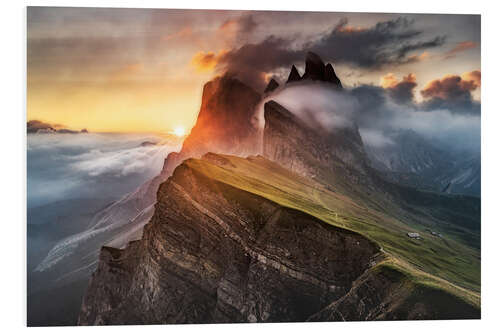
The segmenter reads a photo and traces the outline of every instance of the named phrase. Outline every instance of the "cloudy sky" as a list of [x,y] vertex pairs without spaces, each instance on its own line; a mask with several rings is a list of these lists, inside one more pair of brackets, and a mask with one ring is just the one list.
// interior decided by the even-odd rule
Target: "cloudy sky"
[[332,63],[344,86],[369,100],[383,93],[395,103],[423,112],[436,111],[471,117],[480,117],[481,64],[480,59],[480,17],[476,15],[433,15],[236,11],[65,8],[29,7],[28,12],[28,118],[62,124],[71,128],[87,128],[91,131],[152,132],[170,131],[179,126],[190,128],[194,123],[199,108],[203,84],[215,76],[229,71],[256,89],[262,89],[272,76],[283,82],[294,63],[303,74],[305,53],[310,50],[319,54],[324,60]]

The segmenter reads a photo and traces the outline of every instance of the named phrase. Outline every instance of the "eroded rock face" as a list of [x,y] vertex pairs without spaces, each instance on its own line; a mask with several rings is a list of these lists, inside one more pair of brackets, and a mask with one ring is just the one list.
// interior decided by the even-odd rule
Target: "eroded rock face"
[[[350,289],[353,282],[370,266],[379,250],[376,245],[358,234],[331,226],[307,214],[281,206],[268,200],[206,177],[184,163],[175,170],[173,176],[160,186],[154,216],[144,229],[143,239],[132,243],[123,250],[102,248],[99,266],[93,277],[83,304],[79,320],[79,325],[121,324],[252,322],[304,321],[344,295]],[[207,156],[218,165],[224,164],[223,157]]]
[[357,128],[339,128],[329,133],[310,128],[289,111],[274,101],[268,101],[264,107],[265,127],[263,137],[263,152],[266,157],[299,174],[315,177],[319,168],[328,168],[338,161],[362,173],[366,171],[368,164],[361,137]]
[[388,267],[367,272],[355,281],[351,290],[344,296],[310,317],[307,321],[356,321],[379,320],[410,320],[449,319],[480,319],[480,313],[479,309],[459,299],[455,296],[434,288],[422,285],[413,285],[404,274]]
[[180,152],[168,157],[162,173],[168,176],[172,174],[173,170],[185,159],[193,157],[198,158],[208,152],[223,153],[244,156],[257,153],[260,143],[260,137],[254,117],[254,110],[261,98],[260,94],[238,80],[228,76],[223,76],[206,83],[203,90],[202,101],[196,124],[184,142]]

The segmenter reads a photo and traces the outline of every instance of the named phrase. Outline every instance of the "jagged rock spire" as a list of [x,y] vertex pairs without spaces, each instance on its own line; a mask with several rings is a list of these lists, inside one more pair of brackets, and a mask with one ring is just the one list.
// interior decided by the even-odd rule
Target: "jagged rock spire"
[[308,52],[306,58],[306,65],[305,72],[302,79],[306,79],[319,80],[324,81],[325,77],[325,67],[324,63],[320,57],[316,54],[312,52]]
[[334,84],[338,88],[343,88],[340,80],[337,76],[333,67],[329,62],[326,66],[320,56],[312,52],[308,52],[306,58],[306,63],[305,72],[302,78],[293,64],[287,81],[285,82],[288,83],[303,80],[311,80],[327,82]]
[[268,84],[265,90],[264,89],[264,93],[268,93],[274,91],[275,89],[279,87],[279,83],[273,78],[272,77]]
[[286,82],[287,83],[293,82],[296,81],[300,81],[301,79],[301,77],[299,73],[298,72],[297,68],[293,65],[292,66],[290,73]]
[[328,63],[325,68],[325,81],[330,82],[336,85],[340,88],[342,88],[342,85],[340,80],[337,76],[334,70],[332,65],[329,63]]

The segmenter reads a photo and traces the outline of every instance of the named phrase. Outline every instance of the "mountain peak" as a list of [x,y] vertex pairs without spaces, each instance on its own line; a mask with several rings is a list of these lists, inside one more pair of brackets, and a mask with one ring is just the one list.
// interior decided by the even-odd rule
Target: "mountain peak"
[[264,89],[264,93],[268,93],[274,91],[275,89],[279,87],[279,83],[273,78],[272,77],[268,84],[265,90]]
[[320,56],[312,52],[308,52],[306,56],[305,65],[305,74],[301,77],[296,68],[293,64],[290,73],[286,82],[287,83],[303,80],[308,80],[321,81],[331,83],[338,88],[343,88],[340,80],[336,74],[332,64],[328,63],[326,66]]
[[304,75],[301,79],[307,79],[318,80],[325,81],[325,66],[323,60],[316,54],[312,52],[308,52],[306,58],[306,66]]
[[261,95],[234,77],[225,75],[211,80],[204,85],[200,110],[196,123],[184,141],[181,151],[168,158],[163,170],[168,176],[182,160],[192,157],[200,157],[208,151],[238,155],[254,153],[257,132],[253,119],[255,108],[261,99]]
[[329,62],[325,67],[325,81],[330,82],[336,85],[340,88],[342,88],[342,85],[340,80],[337,76],[332,65]]
[[287,83],[298,81],[302,80],[301,79],[301,77],[295,65],[292,65],[292,67],[290,73],[286,82]]

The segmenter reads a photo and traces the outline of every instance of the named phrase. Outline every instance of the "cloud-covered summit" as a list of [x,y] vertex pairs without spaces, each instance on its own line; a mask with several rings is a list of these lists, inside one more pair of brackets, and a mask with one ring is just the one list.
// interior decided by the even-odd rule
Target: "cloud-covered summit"
[[[192,61],[194,65],[204,69],[208,64],[219,72],[230,72],[236,74],[243,80],[259,88],[265,85],[264,79],[268,73],[284,68],[288,68],[302,60],[307,52],[311,51],[323,55],[326,61],[338,64],[344,64],[367,70],[375,70],[417,62],[423,58],[415,53],[443,46],[447,37],[443,35],[424,36],[423,31],[414,27],[414,20],[402,17],[379,22],[367,28],[356,27],[349,25],[349,20],[344,17],[337,22],[330,30],[316,36],[313,40],[297,44],[296,38],[281,37],[272,34],[257,42],[251,42],[236,46],[228,50],[196,54]],[[253,17],[251,26],[246,20],[236,21],[231,21],[233,25],[239,25],[242,31],[254,31],[257,24]]]

